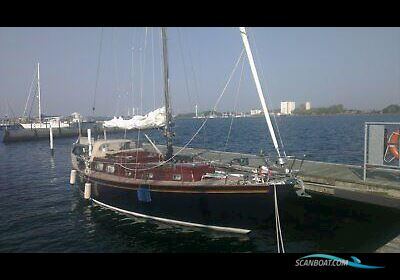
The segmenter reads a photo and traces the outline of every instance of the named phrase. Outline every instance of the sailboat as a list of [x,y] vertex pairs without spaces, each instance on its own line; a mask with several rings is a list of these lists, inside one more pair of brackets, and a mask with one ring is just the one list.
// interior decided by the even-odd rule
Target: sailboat
[[[36,80],[36,91],[37,95],[34,95],[34,98],[37,98],[38,102],[38,115],[36,120],[28,122],[21,122],[20,125],[25,129],[50,129],[50,127],[57,128],[63,128],[68,127],[70,126],[68,122],[62,122],[59,117],[54,117],[42,118],[41,103],[41,99],[40,76],[40,63],[37,63]],[[28,102],[30,97],[29,93],[27,100],[24,112],[24,116],[26,111]]]
[[241,27],[240,31],[269,131],[278,156],[276,162],[268,163],[256,170],[246,171],[230,165],[216,164],[197,155],[184,155],[181,149],[174,154],[173,141],[172,118],[169,94],[169,81],[166,28],[161,28],[163,61],[165,116],[164,134],[166,141],[166,146],[157,146],[148,138],[149,144],[141,144],[127,139],[97,140],[81,137],[73,146],[71,153],[72,166],[71,183],[75,183],[77,174],[80,181],[79,187],[85,198],[101,206],[129,215],[164,223],[246,234],[264,223],[274,215],[274,194],[279,194],[280,202],[286,196],[294,193],[294,186],[300,182],[285,165],[286,157],[280,149],[264,98],[245,28]]

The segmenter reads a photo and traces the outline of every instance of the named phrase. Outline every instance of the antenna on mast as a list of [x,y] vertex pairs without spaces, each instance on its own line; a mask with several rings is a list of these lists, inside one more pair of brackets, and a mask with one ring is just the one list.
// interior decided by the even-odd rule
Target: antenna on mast
[[264,114],[268,127],[275,149],[278,155],[278,160],[280,164],[284,164],[284,161],[281,155],[280,150],[274,129],[265,100],[263,92],[258,75],[258,73],[254,61],[253,57],[245,27],[239,27],[243,42],[247,55],[249,62],[251,70],[256,86],[258,94],[263,110]]

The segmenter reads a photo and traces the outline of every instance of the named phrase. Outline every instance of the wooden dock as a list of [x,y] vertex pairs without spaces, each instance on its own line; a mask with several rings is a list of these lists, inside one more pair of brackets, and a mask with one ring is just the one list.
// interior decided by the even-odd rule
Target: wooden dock
[[[347,199],[370,203],[388,207],[391,207],[400,209],[400,172],[393,170],[390,171],[381,169],[369,170],[367,180],[363,182],[363,168],[360,166],[309,161],[304,161],[303,165],[299,173],[299,177],[302,178],[309,190],[336,196]],[[294,169],[299,166],[299,162],[296,162]]]
[[[49,128],[33,129],[20,129],[4,130],[2,142],[6,143],[23,142],[29,141],[48,140],[49,138],[50,130]],[[62,128],[58,127],[53,127],[53,138],[60,138],[77,137],[79,134],[79,130],[77,126],[65,127]],[[103,130],[99,125],[92,123],[88,123],[83,125],[82,124],[81,133],[82,136],[87,136],[87,130],[89,127],[92,131],[92,134],[96,139],[98,135],[103,136]],[[114,128],[107,128],[107,134],[118,133],[124,132],[124,129]]]
[[[389,171],[380,169],[369,170],[367,178],[365,182],[363,180],[363,170],[362,166],[321,162],[305,160],[301,164],[301,160],[296,160],[293,165],[293,170],[298,170],[298,176],[305,182],[305,187],[309,192],[338,197],[345,199],[400,209],[400,171],[392,170]],[[255,155],[228,152],[224,152],[202,149],[186,148],[183,154],[195,155],[199,155],[205,159],[213,161],[217,163],[228,163],[237,158],[249,158],[249,166],[234,166],[240,168],[248,168],[253,169],[264,164],[263,158]],[[400,253],[400,235],[375,251],[378,253]],[[176,147],[175,152],[181,148]]]
[[375,251],[378,253],[399,253],[400,251],[400,235],[398,236],[383,246],[377,250]]

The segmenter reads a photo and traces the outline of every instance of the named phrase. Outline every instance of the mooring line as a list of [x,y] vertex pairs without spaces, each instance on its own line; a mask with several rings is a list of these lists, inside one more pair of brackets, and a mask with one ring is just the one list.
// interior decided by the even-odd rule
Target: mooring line
[[275,211],[275,221],[276,231],[277,245],[277,249],[278,253],[285,253],[284,245],[283,240],[281,226],[280,224],[279,211],[277,199],[277,193],[276,186],[274,183],[274,193]]

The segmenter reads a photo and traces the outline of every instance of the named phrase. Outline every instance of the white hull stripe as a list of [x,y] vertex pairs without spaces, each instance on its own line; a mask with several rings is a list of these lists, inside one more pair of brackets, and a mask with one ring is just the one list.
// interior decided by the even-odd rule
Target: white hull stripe
[[179,225],[183,226],[194,227],[209,229],[219,231],[235,233],[243,234],[247,234],[252,230],[245,229],[226,227],[214,226],[187,222],[169,219],[152,216],[147,215],[129,211],[108,205],[94,199],[90,199],[101,206],[120,212],[134,216],[143,218],[150,219],[161,222]]

